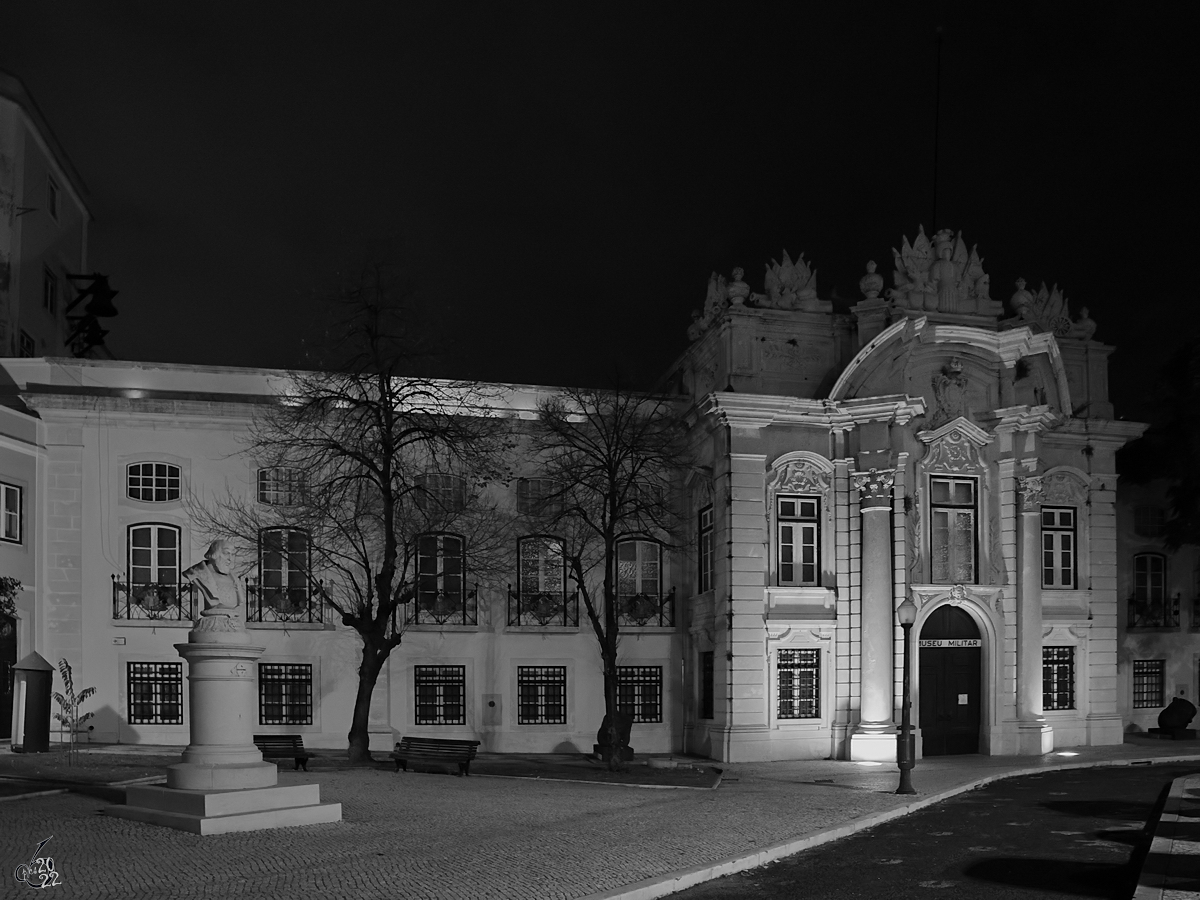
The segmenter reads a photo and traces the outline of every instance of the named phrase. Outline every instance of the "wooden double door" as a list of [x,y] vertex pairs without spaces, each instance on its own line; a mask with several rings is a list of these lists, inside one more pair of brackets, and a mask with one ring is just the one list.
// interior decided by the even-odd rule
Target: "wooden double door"
[[979,753],[982,705],[981,686],[982,643],[978,628],[969,614],[953,606],[946,606],[934,611],[923,625],[918,640],[919,720],[924,756]]
[[0,612],[0,739],[6,739],[11,737],[13,705],[13,668],[17,661],[16,620]]

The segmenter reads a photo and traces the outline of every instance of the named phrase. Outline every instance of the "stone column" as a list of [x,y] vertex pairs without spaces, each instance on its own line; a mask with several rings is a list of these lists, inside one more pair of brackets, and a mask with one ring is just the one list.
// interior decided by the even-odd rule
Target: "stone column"
[[1018,752],[1023,755],[1041,755],[1053,749],[1053,734],[1043,715],[1042,618],[1041,504],[1043,497],[1042,478],[1034,476],[1018,480],[1021,499],[1016,616],[1017,632],[1017,686]]
[[893,565],[891,517],[894,470],[871,470],[866,473],[853,473],[853,485],[859,492],[862,521],[861,566],[861,678],[860,721],[851,738],[851,760],[894,761],[896,752],[894,713],[894,672],[893,663],[894,627],[892,576]]

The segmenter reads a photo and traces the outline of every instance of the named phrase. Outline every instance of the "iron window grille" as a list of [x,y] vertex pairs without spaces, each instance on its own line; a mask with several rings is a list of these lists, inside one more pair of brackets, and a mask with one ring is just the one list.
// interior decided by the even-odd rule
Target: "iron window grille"
[[976,582],[977,519],[975,479],[932,476],[930,480],[930,537],[932,582],[940,584],[972,584]]
[[803,719],[820,718],[820,649],[782,649],[778,651],[777,669],[778,679],[779,719]]
[[25,331],[21,330],[19,335],[18,344],[19,342],[18,355],[22,358],[31,358],[36,356],[36,344],[34,338]]
[[14,543],[20,543],[22,539],[22,513],[23,493],[20,487],[5,483],[0,483],[0,539]]
[[1133,708],[1157,708],[1165,706],[1165,660],[1135,660],[1133,667]]
[[1076,513],[1075,508],[1042,507],[1042,587],[1048,589],[1073,590],[1077,587],[1076,576],[1077,537],[1076,532]]
[[415,725],[465,725],[465,666],[414,666],[415,715]]
[[819,499],[814,497],[782,496],[776,498],[776,511],[778,582],[780,586],[817,586],[819,582]]
[[179,500],[181,492],[181,470],[179,466],[160,462],[131,463],[127,468],[127,494],[130,499],[146,502],[166,502]]
[[517,723],[521,725],[566,724],[566,667],[554,666],[519,666],[517,671],[518,693],[518,716]]
[[177,621],[196,620],[198,613],[196,606],[196,594],[194,585],[174,582],[158,583],[153,582],[133,583],[122,579],[117,575],[112,575],[113,619],[118,620],[137,620],[144,619],[164,621]]
[[276,506],[293,506],[300,501],[304,482],[302,470],[290,467],[279,466],[260,468],[257,474],[257,498],[260,503]]
[[1069,710],[1075,708],[1075,648],[1071,646],[1043,646],[1043,707],[1044,711]]
[[417,582],[416,601],[409,606],[408,620],[410,624],[464,625],[477,625],[477,591],[466,589],[465,542],[463,536],[446,533],[428,533],[417,536]]
[[250,621],[311,621],[320,621],[320,615],[312,601],[312,589],[309,534],[303,530],[287,528],[268,528],[259,532],[259,564],[258,583],[248,586],[248,596],[253,598],[250,614]]
[[182,699],[182,663],[128,662],[127,667],[127,700],[128,720],[130,724],[183,724]]
[[427,474],[418,476],[415,480],[415,492],[414,497],[416,505],[421,510],[434,513],[458,512],[466,507],[466,485],[464,479],[456,475],[444,474]]
[[259,721],[261,725],[313,725],[312,664],[292,664],[260,663],[258,667],[259,677]]
[[618,708],[631,715],[634,723],[662,723],[662,666],[619,666],[617,670],[618,686]]
[[697,558],[698,556],[698,576],[697,593],[703,593],[712,589],[714,573],[714,515],[713,506],[709,505],[699,512]]
[[1178,627],[1180,623],[1179,596],[1171,598],[1166,595],[1166,560],[1163,555],[1154,553],[1142,553],[1134,556],[1134,597],[1129,601],[1127,627],[1132,628],[1164,627],[1169,628]]
[[704,719],[714,719],[715,678],[715,652],[711,651],[700,651],[700,705],[699,718]]
[[556,625],[578,627],[578,600],[577,593],[567,594],[567,568],[562,542],[558,537],[537,535],[523,538],[518,541],[518,587],[514,593],[510,584],[508,604],[508,622],[510,626]]

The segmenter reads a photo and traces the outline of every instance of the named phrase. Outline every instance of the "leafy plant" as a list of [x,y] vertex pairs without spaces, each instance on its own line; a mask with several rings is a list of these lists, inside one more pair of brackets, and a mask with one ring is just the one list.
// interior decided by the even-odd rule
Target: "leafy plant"
[[64,658],[59,660],[59,671],[64,683],[65,692],[54,692],[53,697],[60,707],[61,711],[54,714],[54,718],[59,721],[62,727],[69,729],[70,735],[69,763],[73,765],[77,728],[93,716],[93,711],[80,715],[80,706],[94,695],[97,689],[93,686],[85,688],[76,694],[73,683],[73,673],[69,662]]
[[0,576],[0,613],[11,617],[16,618],[15,598],[22,589],[22,584],[18,579],[8,576]]

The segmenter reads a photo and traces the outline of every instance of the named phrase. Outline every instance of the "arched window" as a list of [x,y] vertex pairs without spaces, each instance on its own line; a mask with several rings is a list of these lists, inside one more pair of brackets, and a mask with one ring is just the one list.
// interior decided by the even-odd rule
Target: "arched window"
[[128,527],[128,577],[131,585],[157,585],[177,587],[180,580],[180,529],[176,526],[161,524],[139,524]]
[[162,462],[140,462],[127,465],[127,494],[130,499],[146,502],[161,502],[176,501],[180,499],[181,481],[181,471],[178,465]]
[[460,535],[439,532],[422,534],[417,537],[417,583],[416,602],[412,608],[410,621],[420,624],[454,624],[471,625],[476,624],[474,593],[466,591],[465,539]]

